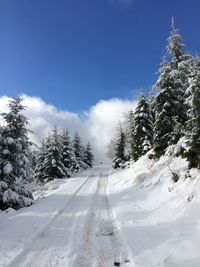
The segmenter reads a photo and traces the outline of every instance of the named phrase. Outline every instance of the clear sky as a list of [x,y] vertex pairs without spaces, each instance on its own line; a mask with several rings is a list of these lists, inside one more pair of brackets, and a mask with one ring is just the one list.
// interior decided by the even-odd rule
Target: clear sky
[[174,16],[177,25],[181,30],[187,49],[194,53],[200,53],[200,36],[199,32],[200,18],[200,0],[87,0],[0,0],[0,95],[16,95],[19,91],[30,95],[39,96],[47,102],[51,103],[60,108],[64,108],[76,112],[86,110],[100,99],[109,99],[113,97],[122,98],[134,98],[141,87],[148,89],[155,82],[157,70],[166,45],[166,39],[169,34],[171,17]]

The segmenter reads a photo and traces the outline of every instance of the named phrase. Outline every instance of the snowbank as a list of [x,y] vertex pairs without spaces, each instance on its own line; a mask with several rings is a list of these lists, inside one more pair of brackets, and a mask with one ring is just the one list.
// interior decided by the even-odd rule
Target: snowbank
[[[129,169],[118,171],[111,171],[109,178],[109,195],[115,218],[122,236],[127,242],[136,263],[139,266],[147,267],[148,266],[176,266],[185,267],[200,266],[200,256],[199,252],[200,238],[200,173],[197,169],[193,169],[189,172],[186,170],[188,165],[185,159],[173,156],[174,151],[179,148],[175,147],[169,149],[165,156],[156,162],[149,159],[150,152],[135,163],[131,163]],[[180,179],[176,183],[172,180],[172,172],[176,173]]]

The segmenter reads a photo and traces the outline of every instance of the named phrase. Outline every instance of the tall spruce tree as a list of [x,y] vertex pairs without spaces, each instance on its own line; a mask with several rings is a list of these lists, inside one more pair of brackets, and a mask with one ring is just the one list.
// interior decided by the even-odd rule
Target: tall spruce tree
[[167,52],[167,57],[170,63],[171,70],[170,74],[171,80],[171,86],[174,90],[177,96],[179,105],[178,104],[179,110],[179,116],[176,115],[176,119],[173,119],[178,123],[174,127],[180,128],[184,133],[185,123],[187,120],[187,112],[188,108],[185,102],[185,96],[186,90],[189,85],[189,78],[193,67],[194,61],[194,57],[185,52],[183,41],[178,29],[176,27],[175,22],[173,16],[172,18],[171,30],[171,34],[168,39],[168,43],[166,48]]
[[175,113],[174,109],[175,109],[174,89],[171,87],[170,78],[170,73],[171,69],[168,63],[164,59],[159,70],[160,71],[160,75],[159,79],[156,84],[156,87],[160,88],[159,89],[159,91],[155,98],[154,105],[155,114],[154,133],[154,141],[153,139],[155,153],[157,157],[159,157],[164,154],[166,149],[170,143],[173,137],[172,134],[174,130],[174,125],[173,121]]
[[189,141],[188,142],[189,149],[186,153],[187,160],[189,161],[189,167],[192,168],[196,168],[194,167],[200,168],[200,66],[196,65],[196,66],[193,70],[190,80],[190,85],[187,90],[190,97],[187,98],[189,109],[189,119],[187,123],[187,136]]
[[126,138],[121,126],[120,124],[119,129],[118,138],[116,143],[115,146],[115,153],[112,166],[114,167],[112,168],[121,168],[125,162],[126,162],[127,158],[125,154]]
[[172,17],[171,26],[171,33],[167,40],[167,45],[166,49],[167,51],[167,55],[171,57],[171,59],[176,65],[184,59],[185,55],[184,46],[185,46],[182,41],[182,37],[177,29],[175,24],[174,17]]
[[73,150],[74,154],[73,165],[72,170],[76,172],[80,171],[82,169],[86,169],[87,167],[86,163],[84,161],[84,147],[83,147],[81,138],[78,133],[77,131],[74,135],[73,144]]
[[72,168],[72,164],[74,156],[74,155],[71,142],[70,135],[69,131],[67,129],[62,132],[60,138],[61,136],[61,148],[62,160],[66,170],[66,174],[69,178],[70,177]]
[[183,67],[186,73],[187,70],[187,75],[188,83],[186,87],[185,94],[185,104],[187,108],[187,118],[185,130],[187,132],[191,130],[191,129],[187,127],[190,125],[190,122],[188,122],[191,118],[189,114],[191,112],[189,111],[191,108],[191,100],[193,91],[189,88],[191,84],[191,82],[194,78],[194,74],[200,67],[200,58],[198,57],[196,57],[190,56],[187,61],[184,65]]
[[133,141],[133,145],[132,143],[133,148],[133,152],[132,156],[135,161],[137,160],[148,151],[152,148],[153,134],[153,121],[149,103],[145,96],[146,95],[142,92],[141,91],[136,109],[134,115],[134,124]]
[[24,185],[31,177],[33,173],[29,156],[30,152],[30,146],[31,144],[28,138],[28,132],[27,128],[28,122],[27,118],[22,114],[24,107],[22,104],[23,99],[19,95],[16,98],[9,101],[9,113],[2,113],[1,115],[6,124],[5,126],[1,128],[0,153],[0,196],[0,209],[5,209],[9,207],[16,209],[26,206],[30,206],[33,202],[33,198],[31,193]]
[[37,152],[36,164],[35,169],[35,180],[40,183],[43,183],[45,179],[44,176],[45,178],[45,168],[44,164],[45,156],[47,155],[46,144],[46,143],[43,139],[41,146]]
[[64,178],[66,175],[65,169],[61,152],[61,146],[57,128],[54,128],[52,132],[48,137],[45,142],[45,150],[43,166],[43,181],[46,182],[52,180],[56,178]]
[[187,61],[187,56],[185,56],[184,47],[181,36],[175,26],[173,18],[172,21],[172,28],[170,37],[168,39],[167,49],[167,54],[162,63],[159,71],[160,75],[154,87],[160,91],[155,98],[154,105],[155,113],[154,136],[154,148],[157,158],[164,154],[167,147],[171,144],[175,144],[179,139],[182,136],[185,123],[187,119],[186,112],[185,98],[184,97],[187,80],[183,62]]

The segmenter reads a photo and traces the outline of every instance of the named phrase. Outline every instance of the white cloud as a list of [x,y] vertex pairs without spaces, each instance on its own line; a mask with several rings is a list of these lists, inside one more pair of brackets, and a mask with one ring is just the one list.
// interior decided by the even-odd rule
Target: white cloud
[[[23,95],[24,101],[23,103],[26,107],[25,115],[30,119],[30,128],[35,133],[31,137],[34,142],[39,143],[55,125],[60,129],[68,128],[72,134],[76,131],[78,131],[82,137],[84,142],[90,141],[92,144],[97,164],[101,161],[106,162],[108,161],[105,154],[107,145],[112,138],[116,127],[119,121],[124,119],[123,116],[126,112],[135,107],[136,102],[134,101],[118,99],[102,100],[92,107],[86,112],[79,114],[63,110],[60,110],[54,106],[46,103],[41,98]],[[5,95],[0,98],[0,112],[8,110],[7,105],[9,98]]]
[[115,130],[117,126],[119,121],[124,121],[124,113],[127,113],[131,109],[135,108],[135,101],[124,100],[120,99],[111,99],[106,101],[104,100],[99,101],[96,105],[90,108],[87,114],[87,129],[89,130],[91,138],[95,144],[96,156],[98,160],[105,158],[106,147],[115,134]]

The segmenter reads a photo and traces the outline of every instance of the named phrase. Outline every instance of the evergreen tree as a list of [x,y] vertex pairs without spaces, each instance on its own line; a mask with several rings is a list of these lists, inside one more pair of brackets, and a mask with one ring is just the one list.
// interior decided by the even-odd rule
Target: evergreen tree
[[73,143],[73,147],[74,157],[72,164],[73,164],[72,170],[76,172],[80,171],[82,169],[86,169],[87,167],[87,166],[84,162],[84,148],[82,144],[82,141],[78,133],[76,132],[74,135]]
[[187,136],[189,140],[188,144],[189,148],[189,149],[186,153],[187,160],[189,161],[189,167],[192,168],[196,168],[194,167],[200,168],[200,66],[197,65],[195,69],[193,70],[192,75],[190,81],[190,85],[187,91],[190,96],[188,99],[189,113],[189,119],[187,125],[187,131],[188,129]]
[[149,104],[143,92],[141,92],[136,109],[134,115],[134,126],[135,126],[133,134],[133,145],[132,143],[133,149],[133,154],[132,156],[135,161],[139,159],[142,155],[146,154],[146,152],[150,150],[152,146],[153,136],[153,127],[152,116]]
[[177,127],[180,128],[180,124],[182,125],[181,130],[184,130],[185,124],[187,120],[187,106],[185,103],[185,92],[189,85],[189,79],[193,64],[194,58],[190,55],[186,53],[184,49],[185,45],[183,44],[182,37],[179,32],[175,25],[174,19],[172,16],[172,23],[171,28],[172,28],[170,37],[168,39],[168,43],[166,48],[167,52],[167,56],[166,56],[170,62],[171,71],[169,75],[170,75],[171,81],[170,79],[171,86],[175,93],[176,93],[179,105],[180,112],[179,117],[181,118],[176,119],[177,123]]
[[174,17],[172,17],[171,29],[171,33],[167,41],[167,48],[166,46],[167,53],[171,58],[171,59],[176,65],[183,60],[185,56],[184,45],[182,41],[182,37],[177,29],[175,24]]
[[125,150],[126,140],[125,135],[122,129],[121,125],[120,124],[119,130],[118,139],[115,145],[115,153],[113,161],[113,168],[121,168],[125,162],[126,162],[127,158],[125,154]]
[[61,145],[62,157],[63,163],[65,167],[67,176],[70,177],[70,175],[72,168],[72,164],[74,156],[74,154],[72,148],[70,137],[69,131],[67,129],[63,131],[61,135]]
[[89,167],[92,163],[92,159],[93,155],[89,153],[91,153],[91,148],[89,144],[85,151],[80,137],[77,132],[74,137],[73,144],[71,144],[70,140],[69,131],[65,130],[59,135],[56,127],[49,136],[43,142],[41,147],[39,150],[37,157],[37,162],[35,170],[35,179],[40,182],[43,183],[47,182],[56,178],[70,177],[73,172],[77,172],[81,170],[81,169],[85,169]]
[[93,165],[94,156],[93,156],[92,152],[92,148],[89,142],[88,142],[86,146],[85,152],[84,155],[84,162],[89,166],[87,167],[92,167]]
[[192,94],[193,92],[190,88],[191,82],[194,78],[194,74],[200,67],[200,58],[198,57],[194,57],[190,56],[187,61],[182,68],[184,68],[184,70],[186,73],[188,81],[188,83],[186,87],[185,96],[185,104],[187,108],[187,119],[185,130],[187,132],[191,130],[189,126],[189,129],[188,127],[190,124],[190,122],[187,122],[191,119],[188,115],[190,113],[191,105]]
[[44,164],[45,156],[47,155],[46,144],[44,140],[43,139],[41,146],[37,152],[36,154],[37,154],[36,164],[35,169],[35,180],[38,182],[44,183],[42,182],[44,182],[45,172]]
[[159,71],[160,73],[159,78],[154,87],[155,88],[159,89],[159,92],[155,98],[154,105],[155,113],[154,136],[154,148],[157,158],[164,154],[166,149],[168,145],[176,143],[183,134],[185,123],[187,119],[185,101],[184,97],[187,80],[186,74],[186,70],[187,69],[183,68],[184,62],[186,62],[188,57],[185,55],[182,42],[182,38],[175,27],[173,18],[172,21],[172,29],[170,37],[168,38],[167,53],[167,57],[172,60],[170,63],[164,58]]
[[48,137],[46,140],[45,145],[45,150],[43,167],[41,168],[44,168],[43,175],[43,181],[45,182],[58,178],[62,178],[66,176],[65,167],[63,163],[63,160],[61,152],[61,147],[58,133],[57,128],[54,128],[52,132]]
[[1,132],[0,149],[1,153],[0,168],[0,209],[5,209],[9,207],[16,209],[26,206],[32,205],[33,201],[31,192],[23,185],[30,179],[33,173],[29,156],[30,154],[30,144],[28,137],[28,132],[27,128],[28,122],[27,118],[22,114],[24,107],[22,104],[22,99],[19,95],[16,98],[9,101],[9,112],[1,114],[7,126],[1,128]]

